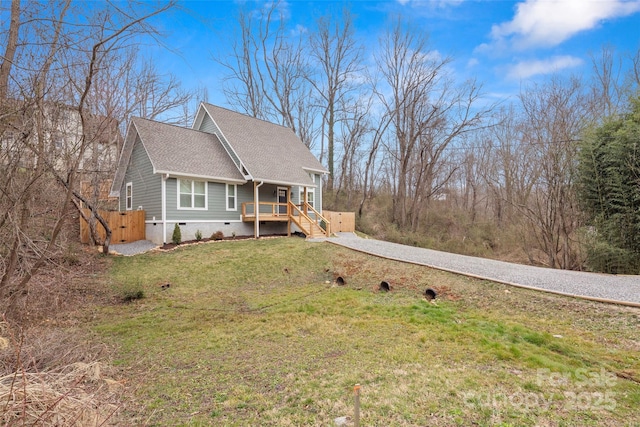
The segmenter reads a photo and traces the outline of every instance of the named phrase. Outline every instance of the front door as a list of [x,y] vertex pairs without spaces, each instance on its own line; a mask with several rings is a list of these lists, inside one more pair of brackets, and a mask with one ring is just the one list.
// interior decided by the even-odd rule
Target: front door
[[288,206],[287,207],[288,201],[288,196],[287,198],[288,190],[288,189],[284,187],[279,187],[277,188],[277,192],[278,198],[277,196],[278,208],[278,214],[281,215],[286,215]]

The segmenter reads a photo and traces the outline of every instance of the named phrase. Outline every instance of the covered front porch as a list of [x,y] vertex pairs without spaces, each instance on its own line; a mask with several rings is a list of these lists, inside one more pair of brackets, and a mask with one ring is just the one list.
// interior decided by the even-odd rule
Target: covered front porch
[[296,204],[291,201],[291,187],[278,187],[276,193],[276,201],[260,201],[260,185],[256,184],[254,187],[254,201],[241,203],[242,211],[241,216],[243,222],[251,222],[255,223],[254,232],[256,238],[260,236],[260,223],[273,222],[287,222],[287,235],[291,234],[293,223],[303,233],[308,237],[327,237],[331,234],[330,227],[330,222],[319,213],[312,205],[307,202],[308,198],[306,186],[301,194],[301,203]]
[[259,226],[260,222],[287,222],[287,234],[291,235],[292,224],[294,224],[308,237],[327,237],[331,234],[330,227],[330,222],[317,211],[307,202],[297,205],[290,201],[286,203],[262,202],[258,203],[259,208],[256,216],[255,202],[246,202],[242,204],[242,222],[254,222],[256,225],[256,237],[259,237]]

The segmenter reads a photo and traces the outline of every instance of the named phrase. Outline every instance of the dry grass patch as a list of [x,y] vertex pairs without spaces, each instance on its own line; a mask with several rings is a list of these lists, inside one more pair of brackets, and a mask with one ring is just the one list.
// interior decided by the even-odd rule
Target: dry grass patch
[[3,425],[74,426],[89,426],[112,425],[108,423],[119,407],[118,393],[123,387],[120,383],[103,375],[103,364],[97,362],[88,364],[84,363],[76,363],[55,371],[37,372],[17,372],[0,378],[0,400],[1,404],[0,419]]
[[116,374],[109,364],[109,348],[96,340],[85,328],[86,322],[92,318],[95,307],[111,301],[111,292],[106,289],[102,276],[109,264],[109,260],[84,247],[70,245],[62,257],[50,260],[32,279],[27,288],[3,301],[0,308],[6,321],[0,323],[0,424],[10,426],[83,426],[116,425],[115,418],[123,386],[113,378]]

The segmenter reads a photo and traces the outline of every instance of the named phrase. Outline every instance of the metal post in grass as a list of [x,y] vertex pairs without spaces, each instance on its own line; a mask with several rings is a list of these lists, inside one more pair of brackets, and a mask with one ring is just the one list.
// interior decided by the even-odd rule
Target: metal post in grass
[[359,427],[360,419],[360,388],[361,388],[360,384],[355,384],[354,389],[354,401],[355,405],[354,416],[354,425],[355,427]]

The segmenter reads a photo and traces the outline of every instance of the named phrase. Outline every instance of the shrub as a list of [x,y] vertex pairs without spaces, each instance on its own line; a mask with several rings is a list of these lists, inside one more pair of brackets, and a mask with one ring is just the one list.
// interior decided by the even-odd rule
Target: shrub
[[175,224],[172,236],[172,242],[177,245],[179,245],[181,242],[182,241],[181,230],[178,224]]
[[587,265],[590,271],[614,274],[638,274],[640,271],[640,265],[635,254],[632,251],[613,245],[606,241],[597,239],[587,246]]
[[120,297],[123,302],[130,302],[136,300],[142,299],[145,297],[143,288],[142,284],[140,280],[137,280],[133,283],[124,283],[116,287],[116,290]]
[[124,302],[128,302],[144,298],[144,291],[140,289],[133,289],[129,290],[123,291],[122,298]]
[[202,232],[199,230],[198,229],[195,233],[195,237],[196,241],[198,241],[202,240]]
[[222,240],[224,237],[224,235],[222,231],[217,231],[212,234],[211,239],[216,240]]

